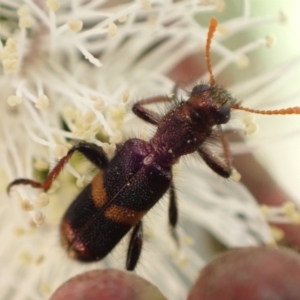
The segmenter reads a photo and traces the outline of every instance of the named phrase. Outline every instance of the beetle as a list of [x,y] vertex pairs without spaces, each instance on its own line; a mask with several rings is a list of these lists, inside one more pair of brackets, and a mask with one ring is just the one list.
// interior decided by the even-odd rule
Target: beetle
[[[120,146],[113,158],[109,161],[103,149],[91,143],[81,142],[71,148],[48,175],[45,181],[41,183],[28,179],[19,178],[9,184],[8,191],[15,185],[27,185],[47,191],[54,180],[75,152],[79,152],[83,155],[100,170],[91,183],[87,185],[71,204],[62,219],[60,227],[62,245],[71,257],[80,261],[89,262],[100,260],[108,254],[132,228],[127,254],[126,265],[126,270],[134,270],[141,254],[143,239],[143,231],[142,218],[162,197],[169,190],[169,223],[173,237],[178,241],[175,229],[178,220],[177,197],[175,192],[172,171],[174,165],[182,156],[192,153],[197,152],[211,169],[223,178],[229,178],[233,171],[228,143],[222,131],[222,124],[229,122],[231,109],[238,109],[263,114],[300,114],[300,107],[277,110],[260,111],[241,107],[226,89],[215,84],[210,59],[210,45],[218,23],[216,19],[212,18],[208,33],[206,47],[206,57],[207,65],[210,76],[210,84],[199,84],[193,88],[187,101],[180,101],[176,100],[174,106],[163,116],[146,108],[148,104],[172,101],[168,97],[160,96],[140,100],[134,104],[132,110],[134,114],[144,121],[158,127],[151,140],[147,141],[136,138],[129,139]],[[212,136],[218,136],[225,155],[223,160],[211,153],[207,145]]]

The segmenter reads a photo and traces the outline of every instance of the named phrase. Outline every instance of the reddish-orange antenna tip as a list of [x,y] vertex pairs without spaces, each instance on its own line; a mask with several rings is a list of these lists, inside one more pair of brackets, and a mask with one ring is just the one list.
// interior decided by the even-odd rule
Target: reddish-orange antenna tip
[[216,28],[218,26],[218,22],[216,18],[212,17],[210,21],[210,27]]
[[243,107],[238,104],[233,104],[232,103],[231,108],[245,111],[257,114],[270,115],[285,115],[300,114],[300,107],[292,107],[276,110],[259,110]]
[[216,18],[211,18],[210,23],[209,29],[207,37],[206,48],[206,58],[207,66],[210,77],[210,85],[213,86],[215,85],[215,81],[212,70],[210,52],[210,48],[212,39],[218,25],[218,22]]

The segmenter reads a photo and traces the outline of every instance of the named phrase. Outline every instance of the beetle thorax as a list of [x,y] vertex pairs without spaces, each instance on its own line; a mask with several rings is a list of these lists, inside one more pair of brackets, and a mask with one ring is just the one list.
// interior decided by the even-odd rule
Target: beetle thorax
[[155,160],[164,165],[172,165],[182,156],[193,152],[197,150],[211,132],[211,127],[207,125],[206,119],[199,116],[195,118],[193,108],[186,102],[184,102],[175,109],[170,111],[169,113],[164,116],[159,125],[155,135],[150,141],[151,146],[155,152]]

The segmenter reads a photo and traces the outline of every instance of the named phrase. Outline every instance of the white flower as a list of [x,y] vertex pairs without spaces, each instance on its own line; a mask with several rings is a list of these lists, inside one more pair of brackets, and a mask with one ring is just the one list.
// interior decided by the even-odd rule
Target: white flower
[[[132,1],[128,3],[115,3],[111,1],[34,0],[14,1],[0,0],[1,17],[0,26],[0,153],[1,191],[0,268],[2,273],[0,277],[1,299],[45,299],[64,281],[83,270],[110,267],[124,268],[124,249],[127,245],[127,239],[103,261],[85,265],[67,258],[59,243],[58,230],[61,215],[83,185],[91,180],[90,165],[76,160],[68,164],[48,194],[21,185],[13,189],[10,199],[5,193],[5,188],[10,181],[20,177],[33,178],[37,172],[40,177],[63,156],[73,141],[85,140],[103,147],[108,154],[112,157],[117,143],[129,136],[149,136],[154,131],[130,113],[131,106],[137,99],[172,92],[175,83],[165,75],[183,59],[205,47],[208,24],[202,26],[195,20],[207,14],[214,14],[224,8],[224,1]],[[254,199],[241,184],[220,179],[203,164],[189,161],[176,167],[176,182],[180,207],[181,226],[179,232],[182,246],[179,252],[168,235],[166,199],[162,200],[145,218],[146,228],[146,239],[137,273],[155,283],[171,299],[184,299],[188,289],[186,282],[192,283],[206,260],[194,250],[193,241],[186,232],[191,224],[204,227],[228,247],[251,245],[272,241],[267,224],[260,212]],[[245,68],[250,62],[248,54],[261,47],[268,47],[273,40],[268,37],[250,41],[235,49],[230,48],[226,40],[247,29],[255,30],[258,25],[282,21],[283,14],[264,17],[250,17],[249,1],[245,0],[242,14],[221,23],[211,51],[221,59],[212,67],[216,77],[232,65]],[[253,107],[269,94],[276,84],[280,84],[282,70],[289,72],[300,63],[298,58],[290,63],[256,77],[244,80],[229,88]],[[242,128],[238,116],[230,127]],[[251,103],[254,90],[256,102]],[[186,96],[185,91],[179,91],[182,97]]]

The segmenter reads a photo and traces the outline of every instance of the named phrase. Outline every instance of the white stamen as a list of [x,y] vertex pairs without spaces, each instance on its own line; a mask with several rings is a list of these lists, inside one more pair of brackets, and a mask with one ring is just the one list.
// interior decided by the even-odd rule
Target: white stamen
[[83,26],[83,22],[80,20],[69,20],[68,22],[68,26],[71,31],[76,32],[81,31]]
[[49,104],[49,100],[47,96],[43,94],[44,95],[40,95],[35,105],[35,107],[41,110],[44,110],[48,108]]
[[49,203],[49,196],[45,193],[41,193],[37,199],[35,201],[36,205],[40,207],[44,207],[48,205]]
[[58,0],[47,0],[46,3],[47,6],[49,10],[53,11],[53,12],[58,10],[60,8],[60,4]]
[[152,8],[151,0],[141,0],[142,7],[146,10],[151,10]]
[[32,216],[33,222],[37,225],[35,226],[40,226],[44,223],[45,219],[45,215],[42,212],[38,211],[34,211]]
[[8,97],[7,101],[8,105],[13,106],[15,106],[22,103],[22,98],[15,95],[12,95]]
[[117,33],[117,26],[114,22],[110,22],[108,26],[108,34],[110,37],[114,37]]

